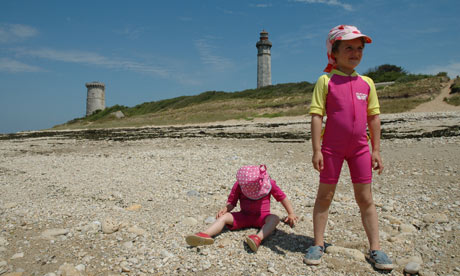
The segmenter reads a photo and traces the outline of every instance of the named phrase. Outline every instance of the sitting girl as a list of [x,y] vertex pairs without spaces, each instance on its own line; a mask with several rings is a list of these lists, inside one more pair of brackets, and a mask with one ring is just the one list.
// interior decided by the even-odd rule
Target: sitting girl
[[[235,176],[237,180],[233,186],[227,201],[227,205],[218,211],[215,222],[206,230],[186,237],[186,242],[191,246],[207,245],[215,243],[213,237],[222,231],[223,227],[226,226],[231,230],[253,227],[260,228],[260,231],[254,235],[250,235],[245,239],[252,251],[256,252],[262,240],[269,236],[275,229],[280,220],[278,216],[270,213],[270,197],[271,195],[285,207],[288,215],[283,221],[293,227],[299,218],[294,213],[292,206],[286,195],[277,185],[275,180],[271,179],[267,173],[265,164],[259,166],[245,166],[240,168]],[[241,211],[237,212],[232,212],[239,199]]]

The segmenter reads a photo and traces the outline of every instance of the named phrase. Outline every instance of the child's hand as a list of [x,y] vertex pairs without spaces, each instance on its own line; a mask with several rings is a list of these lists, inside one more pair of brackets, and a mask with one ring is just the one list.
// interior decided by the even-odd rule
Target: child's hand
[[227,207],[223,207],[220,211],[219,209],[217,216],[216,214],[216,218],[218,218],[222,216],[226,213],[227,213]]
[[283,222],[287,224],[292,228],[297,223],[298,219],[298,217],[294,214],[289,214],[288,216],[284,218]]
[[374,152],[372,152],[372,166],[374,170],[378,170],[378,171],[379,176],[382,172],[384,168],[382,160],[380,154],[380,152],[376,151]]
[[321,151],[315,151],[313,154],[312,161],[313,165],[316,170],[320,172],[320,171],[324,169],[323,155],[322,155]]

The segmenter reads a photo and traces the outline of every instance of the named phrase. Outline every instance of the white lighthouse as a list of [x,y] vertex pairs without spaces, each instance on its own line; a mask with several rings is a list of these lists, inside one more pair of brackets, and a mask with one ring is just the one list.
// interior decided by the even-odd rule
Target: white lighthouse
[[257,88],[263,87],[271,84],[271,52],[272,43],[268,39],[268,33],[264,29],[260,34],[260,40],[255,44],[258,50],[257,59]]

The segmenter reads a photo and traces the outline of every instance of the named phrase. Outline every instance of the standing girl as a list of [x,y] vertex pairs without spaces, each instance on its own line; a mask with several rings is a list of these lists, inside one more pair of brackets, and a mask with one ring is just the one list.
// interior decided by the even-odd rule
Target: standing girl
[[[347,25],[340,25],[333,28],[329,33],[326,41],[329,64],[324,71],[328,73],[319,78],[314,89],[310,111],[311,117],[311,131],[313,151],[312,161],[314,168],[320,172],[320,181],[313,213],[314,234],[315,244],[308,249],[304,262],[310,265],[316,265],[320,263],[324,250],[324,234],[328,216],[328,210],[334,195],[344,159],[348,163],[356,201],[360,209],[362,222],[369,241],[370,247],[368,258],[378,269],[389,270],[393,269],[393,264],[386,254],[380,249],[377,212],[373,200],[371,187],[372,177],[372,168],[380,174],[383,170],[383,165],[380,153],[380,109],[374,83],[370,78],[360,75],[354,70],[360,63],[365,43],[372,43],[371,38],[361,33],[356,27]],[[372,153],[370,152],[366,130],[368,126],[372,147]],[[323,118],[326,114],[327,120],[323,136],[321,135]]]

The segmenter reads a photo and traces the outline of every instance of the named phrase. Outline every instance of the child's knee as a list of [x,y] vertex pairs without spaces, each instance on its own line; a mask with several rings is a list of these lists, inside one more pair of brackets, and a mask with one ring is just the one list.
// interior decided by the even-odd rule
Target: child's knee
[[268,216],[265,221],[267,222],[265,223],[270,222],[276,225],[280,222],[280,218],[276,215],[272,214]]
[[333,199],[334,195],[333,192],[332,194],[328,194],[318,195],[317,199],[316,197],[315,205],[328,206],[330,205]]
[[221,216],[218,219],[217,217],[217,221],[220,221],[226,224],[228,224],[232,222],[233,222],[233,217],[231,213],[225,213],[225,214]]

